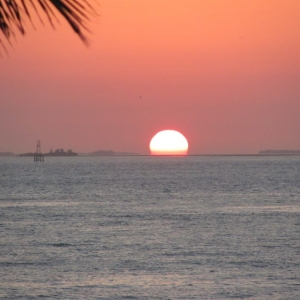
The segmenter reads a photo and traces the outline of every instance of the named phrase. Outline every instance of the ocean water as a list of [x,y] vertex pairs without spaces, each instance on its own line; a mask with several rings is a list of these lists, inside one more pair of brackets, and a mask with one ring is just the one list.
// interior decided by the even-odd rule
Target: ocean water
[[97,157],[45,158],[45,163],[34,163],[32,158],[0,158],[0,299],[300,299],[300,156],[271,157],[249,156],[191,157]]

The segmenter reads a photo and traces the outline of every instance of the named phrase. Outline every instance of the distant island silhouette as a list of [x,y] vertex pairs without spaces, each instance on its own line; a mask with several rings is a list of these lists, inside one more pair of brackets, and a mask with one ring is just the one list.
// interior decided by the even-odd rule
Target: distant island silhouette
[[[60,148],[62,149],[56,149],[54,152],[51,148],[50,152],[46,153],[43,153],[44,156],[51,156],[55,157],[66,156],[78,156],[78,153],[73,152],[71,149],[66,151],[63,150],[65,149]],[[37,154],[35,153],[30,153],[32,152],[28,153],[21,154],[18,156],[34,156]]]
[[[139,155],[139,153],[127,152],[115,152],[111,150],[102,150],[96,151],[89,153],[82,153],[78,154],[78,153],[72,151],[71,149],[67,151],[64,151],[64,149],[60,148],[53,151],[51,148],[50,152],[46,153],[41,153],[46,157],[59,157],[64,156],[62,157],[69,156],[95,156],[93,157],[100,156],[135,156]],[[30,153],[25,153],[19,154],[19,156],[24,157],[31,157],[35,156],[38,152],[28,152]],[[2,151],[3,155],[0,152],[0,156],[11,156],[16,156],[12,153],[8,152],[3,152]],[[10,153],[11,155],[8,154]]]
[[138,153],[126,152],[115,152],[111,150],[98,150],[100,151],[96,151],[89,154],[89,156],[127,156],[125,155],[129,156],[132,156],[139,155]]
[[300,154],[300,150],[262,150],[264,151],[260,151],[259,154],[263,154],[270,155],[270,154],[277,155],[279,154],[284,155],[293,155]]
[[98,150],[100,151],[96,151],[89,154],[89,156],[114,156],[115,154],[115,152],[111,150]]

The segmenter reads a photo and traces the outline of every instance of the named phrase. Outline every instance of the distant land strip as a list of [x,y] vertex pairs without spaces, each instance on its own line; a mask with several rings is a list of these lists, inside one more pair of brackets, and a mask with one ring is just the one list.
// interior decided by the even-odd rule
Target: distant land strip
[[[73,152],[71,149],[67,151],[65,151],[61,148],[62,149],[56,149],[55,151],[51,150],[49,151],[51,152],[41,154],[41,155],[48,156],[55,156],[53,157],[62,156],[78,156],[78,153]],[[34,152],[36,153],[29,152],[31,153],[25,153],[18,155],[21,156],[34,156],[38,154],[38,153]]]
[[[58,150],[48,152],[41,155],[48,156],[56,157],[63,156],[82,156],[86,157],[109,156],[152,156],[148,154],[142,155],[138,153],[132,152],[115,152],[111,150],[101,150],[89,153],[77,153],[70,150],[64,152],[63,149],[56,149]],[[244,156],[275,155],[300,155],[300,150],[263,150],[256,154],[190,154],[186,156]],[[19,156],[23,157],[36,155],[38,153],[32,153],[32,152],[20,154],[16,154],[12,152],[6,151],[4,152],[0,152],[0,157],[15,157]]]
[[89,154],[87,155],[90,156],[132,156],[139,155],[139,153],[127,152],[115,152],[111,150],[99,150],[101,151],[96,151]]
[[264,151],[260,151],[259,154],[274,155],[296,155],[300,154],[300,150],[262,150]]
[[[72,151],[71,149],[67,151],[65,151],[62,149],[57,149],[54,151],[50,150],[50,152],[46,153],[41,153],[41,155],[43,155],[47,157],[57,157],[64,156],[62,157],[71,156],[94,156],[92,157],[99,156],[136,156],[140,155],[139,153],[131,152],[115,152],[111,150],[101,150],[89,153],[77,153]],[[23,153],[19,154],[15,154],[11,152],[5,151],[7,152],[0,152],[0,157],[12,157],[16,156],[27,157],[32,157],[38,154],[39,153],[33,152]]]

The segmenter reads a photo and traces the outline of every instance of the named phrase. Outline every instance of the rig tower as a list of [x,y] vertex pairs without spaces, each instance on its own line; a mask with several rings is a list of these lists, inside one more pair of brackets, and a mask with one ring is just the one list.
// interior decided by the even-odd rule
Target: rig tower
[[34,154],[34,162],[44,162],[44,155],[42,153],[41,148],[41,144],[39,140],[37,141],[36,152]]

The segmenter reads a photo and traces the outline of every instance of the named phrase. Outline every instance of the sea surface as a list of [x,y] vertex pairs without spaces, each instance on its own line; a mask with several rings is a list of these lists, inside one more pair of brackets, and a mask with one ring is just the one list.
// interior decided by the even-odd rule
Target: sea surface
[[141,156],[137,157],[75,157],[65,158],[45,157],[45,163],[34,163],[32,157],[14,158],[0,158],[0,299],[201,299],[300,299],[300,156],[217,156],[153,157]]

